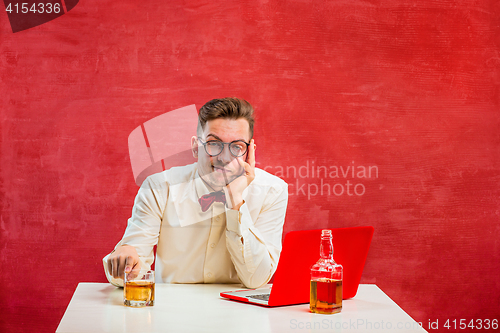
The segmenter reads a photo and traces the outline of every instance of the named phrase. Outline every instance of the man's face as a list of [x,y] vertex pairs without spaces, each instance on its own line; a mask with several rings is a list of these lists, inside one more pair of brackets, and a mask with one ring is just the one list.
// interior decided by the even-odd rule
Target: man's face
[[201,142],[213,141],[220,141],[228,143],[239,140],[249,143],[250,139],[250,132],[248,120],[241,118],[236,120],[230,119],[218,118],[207,122],[200,137],[201,141],[194,136],[192,142],[195,157],[197,152],[199,173],[203,180],[213,187],[214,190],[219,190],[223,187],[242,174],[243,170],[238,159],[245,161],[247,153],[240,157],[233,156],[229,150],[228,145],[224,145],[223,151],[218,156],[209,156]]

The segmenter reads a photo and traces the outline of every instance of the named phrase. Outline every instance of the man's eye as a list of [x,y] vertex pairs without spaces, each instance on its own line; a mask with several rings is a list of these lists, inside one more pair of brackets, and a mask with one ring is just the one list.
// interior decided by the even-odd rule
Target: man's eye
[[209,147],[213,147],[214,148],[219,146],[221,145],[217,142],[211,141],[212,142],[207,142],[207,144]]

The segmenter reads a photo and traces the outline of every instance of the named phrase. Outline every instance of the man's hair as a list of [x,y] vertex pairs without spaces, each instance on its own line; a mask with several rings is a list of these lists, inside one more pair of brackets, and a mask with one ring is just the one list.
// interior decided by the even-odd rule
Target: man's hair
[[254,110],[250,103],[243,99],[228,97],[230,98],[214,99],[208,102],[200,108],[198,118],[199,116],[198,133],[202,132],[205,126],[208,121],[220,118],[237,120],[238,119],[243,118],[247,120],[249,124],[250,134],[250,138],[253,138],[254,118],[253,114]]

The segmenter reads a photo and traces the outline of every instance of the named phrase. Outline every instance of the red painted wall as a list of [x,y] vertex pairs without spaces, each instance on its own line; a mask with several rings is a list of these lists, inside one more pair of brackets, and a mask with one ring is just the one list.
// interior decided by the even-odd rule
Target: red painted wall
[[[499,111],[500,5],[497,1],[449,0],[395,1],[179,1],[83,0],[69,12],[51,22],[13,34],[5,12],[0,11],[0,268],[0,332],[54,332],[78,282],[105,282],[101,260],[122,236],[138,186],[134,182],[128,154],[127,139],[130,132],[145,121],[170,110],[192,104],[200,106],[214,97],[240,96],[254,103],[257,113],[256,138],[258,163],[290,183],[290,201],[285,230],[374,225],[375,233],[362,283],[376,283],[416,320],[428,325],[428,320],[498,319],[500,303],[500,116]],[[363,167],[373,172],[363,178]]]

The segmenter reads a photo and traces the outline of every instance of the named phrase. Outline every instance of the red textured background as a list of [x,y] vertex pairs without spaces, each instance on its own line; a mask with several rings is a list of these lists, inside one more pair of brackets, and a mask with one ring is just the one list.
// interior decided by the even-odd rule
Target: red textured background
[[330,184],[363,183],[364,195],[303,195],[295,186],[320,184],[321,178],[283,176],[292,185],[285,230],[374,225],[375,233],[362,282],[377,284],[417,321],[499,318],[500,298],[500,71],[500,5],[499,1],[436,0],[414,1],[185,1],[83,0],[70,12],[46,24],[13,34],[2,5],[0,15],[0,270],[0,332],[54,332],[78,282],[105,282],[101,260],[122,236],[137,191],[128,157],[127,139],[130,132],[145,121],[170,110],[192,104],[200,106],[214,97],[240,96],[254,103],[257,113],[256,138],[259,167],[296,166],[378,166],[378,177],[322,179]]

